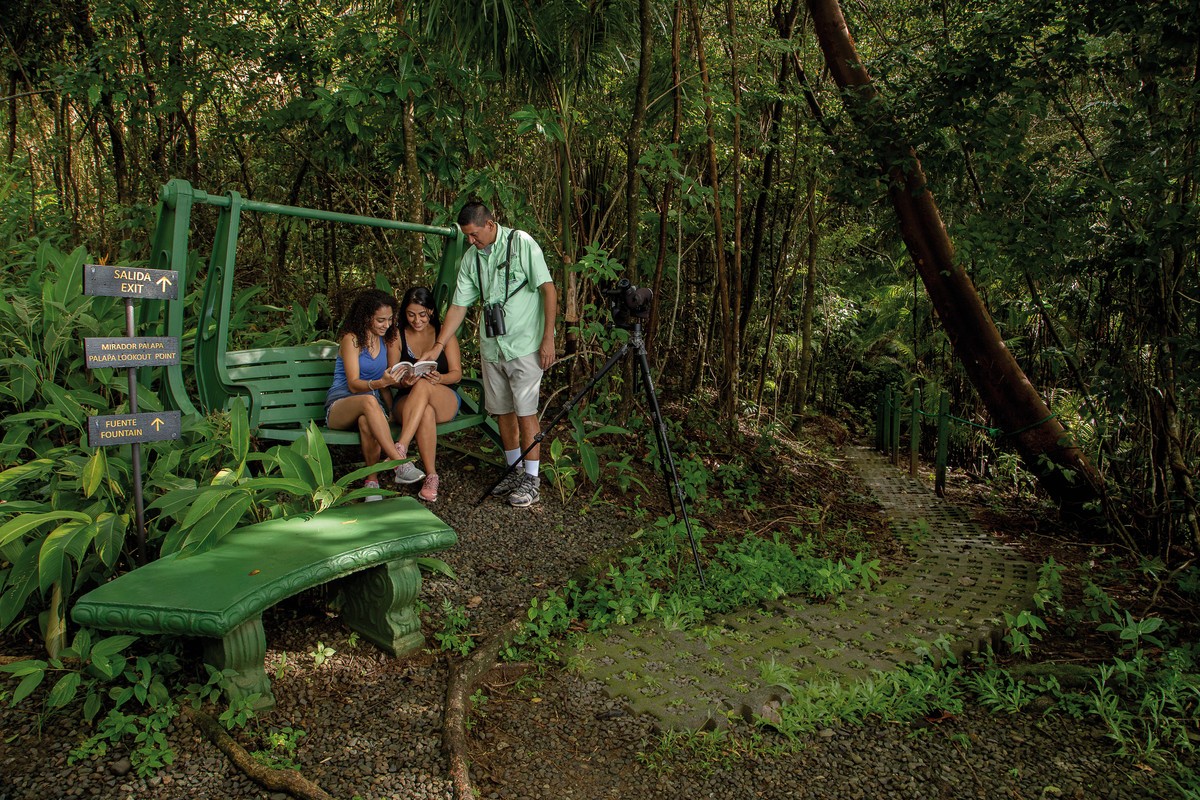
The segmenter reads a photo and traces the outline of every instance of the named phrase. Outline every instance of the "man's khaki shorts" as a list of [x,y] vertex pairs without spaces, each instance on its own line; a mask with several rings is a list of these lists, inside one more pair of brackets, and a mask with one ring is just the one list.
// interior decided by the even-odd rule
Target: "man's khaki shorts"
[[540,384],[543,372],[540,366],[540,354],[536,352],[528,355],[502,362],[482,362],[482,380],[484,387],[484,405],[488,413],[497,416],[515,412],[518,417],[533,416],[538,414],[540,399]]

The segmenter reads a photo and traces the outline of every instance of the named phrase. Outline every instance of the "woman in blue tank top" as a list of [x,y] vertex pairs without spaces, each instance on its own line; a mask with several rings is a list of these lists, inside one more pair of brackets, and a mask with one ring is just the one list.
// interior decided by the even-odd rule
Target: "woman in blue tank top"
[[[418,495],[423,501],[434,502],[438,497],[439,479],[435,465],[437,424],[453,419],[458,413],[460,402],[456,387],[462,376],[460,352],[456,338],[452,334],[438,354],[435,366],[428,372],[418,375],[406,371],[393,393],[395,398],[391,417],[401,425],[401,433],[396,443],[402,455],[407,455],[408,444],[416,440],[425,474],[408,463],[396,470],[396,482],[407,483],[425,478]],[[400,304],[399,336],[388,344],[388,364],[392,365],[405,362],[416,363],[420,355],[432,349],[441,330],[432,292],[424,287],[415,287],[406,292]]]
[[[342,430],[359,429],[364,462],[369,466],[377,464],[382,455],[389,459],[404,459],[392,439],[386,408],[379,392],[397,385],[398,378],[387,371],[389,343],[397,339],[396,300],[388,293],[373,289],[361,292],[352,303],[339,334],[339,354],[336,359],[333,382],[327,394],[325,405],[327,427]],[[364,482],[364,488],[379,488],[377,475],[369,475]],[[371,495],[368,500],[382,499],[377,495]]]

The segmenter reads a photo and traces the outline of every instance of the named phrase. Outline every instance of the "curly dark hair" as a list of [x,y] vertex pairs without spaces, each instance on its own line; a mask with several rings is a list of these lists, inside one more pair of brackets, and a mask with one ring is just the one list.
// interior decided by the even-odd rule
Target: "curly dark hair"
[[409,289],[404,295],[400,303],[399,309],[398,320],[406,320],[405,314],[409,305],[416,304],[424,307],[430,311],[429,319],[435,333],[440,333],[440,321],[434,299],[433,293],[428,287],[417,286]]
[[395,298],[390,293],[375,289],[366,289],[356,295],[346,315],[338,335],[339,339],[347,333],[352,334],[360,349],[365,348],[369,339],[367,333],[372,319],[378,309],[385,306],[391,308],[393,315],[393,323],[383,337],[384,343],[391,343],[398,335],[397,321],[400,315]]

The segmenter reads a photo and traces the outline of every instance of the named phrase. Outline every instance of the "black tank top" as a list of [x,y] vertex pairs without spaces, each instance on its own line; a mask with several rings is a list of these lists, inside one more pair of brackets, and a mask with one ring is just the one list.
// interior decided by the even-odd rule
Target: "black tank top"
[[[419,355],[412,352],[407,342],[405,334],[405,327],[401,326],[399,330],[401,347],[401,360],[406,360],[414,363],[419,359]],[[443,348],[436,359],[437,369],[439,373],[445,373],[449,371],[448,361]],[[397,392],[396,397],[405,396],[411,389],[397,385],[393,390]],[[456,391],[458,384],[445,384],[450,388]]]

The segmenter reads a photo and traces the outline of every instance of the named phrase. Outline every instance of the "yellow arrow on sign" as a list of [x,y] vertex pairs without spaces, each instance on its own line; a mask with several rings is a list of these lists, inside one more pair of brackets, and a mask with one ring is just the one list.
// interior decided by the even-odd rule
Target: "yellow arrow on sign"
[[161,419],[156,417],[151,424],[155,427],[156,431],[160,430],[162,425],[165,424]]
[[162,276],[155,282],[159,284],[162,291],[166,291],[167,287],[173,284],[167,276]]

